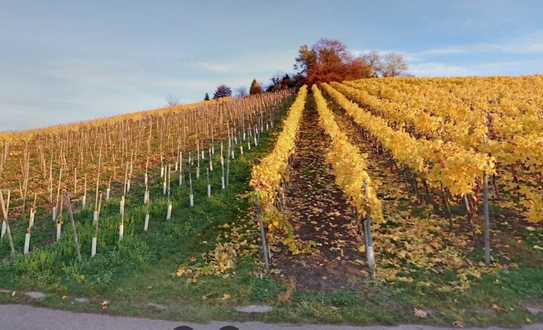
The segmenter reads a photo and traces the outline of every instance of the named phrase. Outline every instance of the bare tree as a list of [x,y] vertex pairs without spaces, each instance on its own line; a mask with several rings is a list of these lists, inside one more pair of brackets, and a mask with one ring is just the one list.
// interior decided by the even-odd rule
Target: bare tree
[[168,95],[166,98],[167,103],[169,107],[173,107],[179,104],[179,102],[178,98],[173,95]]
[[248,96],[248,94],[246,88],[244,86],[236,88],[236,92],[235,97],[238,98],[242,98]]
[[406,60],[402,55],[394,53],[389,53],[384,56],[382,72],[382,77],[393,77],[398,76],[404,73],[408,70],[408,66]]
[[371,67],[373,72],[373,76],[378,76],[382,74],[383,70],[383,61],[381,55],[376,51],[371,51],[371,52],[362,56],[362,58],[366,64],[367,64]]

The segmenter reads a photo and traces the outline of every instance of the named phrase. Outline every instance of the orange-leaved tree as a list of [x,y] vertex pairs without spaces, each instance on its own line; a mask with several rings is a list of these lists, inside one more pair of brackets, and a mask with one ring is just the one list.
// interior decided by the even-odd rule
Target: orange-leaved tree
[[304,45],[300,47],[298,56],[296,59],[295,69],[299,70],[301,74],[305,75],[307,84],[309,85],[320,82],[325,82],[349,80],[371,77],[373,73],[372,67],[366,63],[362,57],[356,57],[348,51],[346,45],[337,40],[325,39],[321,39],[311,47]]

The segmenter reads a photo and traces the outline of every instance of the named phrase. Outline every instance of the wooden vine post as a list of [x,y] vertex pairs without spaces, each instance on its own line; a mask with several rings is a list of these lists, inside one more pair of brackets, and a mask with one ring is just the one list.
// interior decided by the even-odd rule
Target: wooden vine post
[[[363,222],[363,233],[365,244],[366,255],[371,279],[375,279],[375,262],[373,242],[372,238],[371,229],[372,220],[370,215],[368,212]],[[367,180],[364,184],[365,191],[366,201],[369,201],[368,181]]]
[[220,150],[220,154],[221,172],[221,186],[222,190],[225,190],[226,186],[225,185],[225,168],[224,164],[223,147],[223,143],[221,140]]
[[166,169],[167,191],[167,211],[166,220],[169,221],[171,220],[173,204],[171,198],[171,183],[170,179],[171,173],[171,166],[169,163]]
[[367,260],[371,278],[374,279],[375,277],[375,260],[374,253],[373,242],[371,234],[371,225],[372,221],[370,216],[367,216],[365,220],[364,221],[364,235],[366,248],[366,252]]
[[98,202],[95,213],[95,220],[93,223],[95,226],[95,232],[91,242],[91,257],[95,257],[97,250],[97,241],[99,229],[99,218],[101,210],[102,204],[102,193],[99,194]]
[[125,208],[125,197],[124,194],[121,198],[120,205],[120,216],[119,233],[119,241],[122,241],[124,237],[124,226]]
[[270,269],[270,261],[269,248],[267,244],[266,234],[264,225],[263,220],[262,212],[258,196],[256,196],[255,199],[255,206],[258,224],[259,226],[260,235],[262,247],[262,253],[266,270],[269,271]]
[[72,207],[71,198],[69,194],[65,192],[64,203],[65,201],[72,228],[73,238],[76,250],[77,255],[77,259],[81,262],[82,258],[81,256],[80,245],[75,222]]
[[207,189],[207,194],[208,198],[211,198],[212,194],[210,179],[209,172],[209,168],[206,168],[206,173]]
[[178,181],[178,185],[181,186],[183,185],[183,178],[184,174],[183,169],[183,154],[181,151],[179,158],[179,166]]
[[[148,231],[150,215],[149,214],[150,195],[149,188],[149,180],[147,171],[148,165],[146,165],[146,171],[144,177],[145,188],[144,197],[144,203],[146,214],[145,213],[144,227],[144,231],[147,232]],[[149,160],[147,158],[147,164]]]
[[7,192],[6,202],[4,199],[3,193],[0,189],[0,203],[2,211],[3,217],[2,228],[5,228],[5,234],[3,235],[7,235],[7,236],[11,251],[11,257],[14,259],[16,255],[16,252],[9,224],[8,217],[9,207],[11,196],[10,191]]
[[189,205],[191,208],[194,207],[194,196],[193,189],[192,176],[192,172],[190,167],[189,170]]
[[25,238],[23,252],[24,255],[28,255],[30,251],[30,247],[32,231],[34,224],[36,209],[37,195],[35,192],[34,197],[34,201],[31,208],[29,212],[29,220],[26,235],[25,233]]
[[59,213],[56,220],[56,241],[58,241],[61,239],[62,233],[63,215],[64,199],[64,195],[62,195],[60,199],[60,206]]
[[486,173],[484,173],[483,178],[483,202],[484,224],[484,253],[485,261],[486,265],[489,265],[491,260],[490,259],[490,219],[489,200],[488,177]]
[[4,217],[2,217],[1,229],[0,236],[0,240],[1,242],[4,238],[6,234],[7,230],[7,224],[4,220]]
[[[484,240],[484,256],[486,266],[490,265],[491,261],[490,235],[490,216],[489,199],[488,176],[487,172],[485,170],[483,173],[483,205],[484,227],[484,234],[483,232]],[[484,137],[485,144],[489,145],[488,144],[488,137],[486,134]],[[490,119],[487,117],[487,121]]]

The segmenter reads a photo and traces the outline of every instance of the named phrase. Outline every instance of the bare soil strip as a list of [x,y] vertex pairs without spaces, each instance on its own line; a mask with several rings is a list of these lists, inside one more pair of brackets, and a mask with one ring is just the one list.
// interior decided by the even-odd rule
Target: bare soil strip
[[354,213],[344,194],[336,184],[333,174],[326,161],[326,156],[330,140],[318,123],[318,115],[311,95],[305,110],[296,144],[296,152],[291,160],[289,179],[285,191],[285,211],[298,239],[306,244],[312,244],[311,254],[293,255],[284,248],[275,256],[275,264],[281,271],[281,276],[295,279],[298,288],[316,290],[333,290],[357,287],[357,282],[366,276],[364,258],[357,248],[362,244]]

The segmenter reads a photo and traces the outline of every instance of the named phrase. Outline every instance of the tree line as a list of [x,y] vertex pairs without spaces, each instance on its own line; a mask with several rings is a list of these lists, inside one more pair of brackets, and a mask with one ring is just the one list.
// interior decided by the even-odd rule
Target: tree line
[[[317,83],[371,78],[403,76],[407,75],[408,65],[404,56],[396,53],[390,53],[382,54],[376,51],[372,51],[362,54],[356,54],[350,51],[343,42],[332,39],[321,39],[312,45],[302,45],[299,49],[295,62],[293,72],[275,75],[270,79],[270,83],[265,86],[254,78],[251,83],[248,92],[245,87],[240,87],[235,90],[224,84],[219,85],[211,95],[206,92],[203,100],[217,99],[225,97],[234,97],[241,98],[246,96],[286,89],[298,88],[304,84],[311,85]],[[171,101],[169,97],[168,104],[175,105]]]

